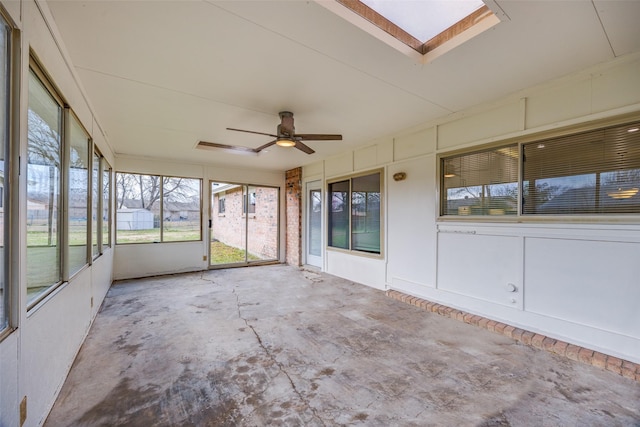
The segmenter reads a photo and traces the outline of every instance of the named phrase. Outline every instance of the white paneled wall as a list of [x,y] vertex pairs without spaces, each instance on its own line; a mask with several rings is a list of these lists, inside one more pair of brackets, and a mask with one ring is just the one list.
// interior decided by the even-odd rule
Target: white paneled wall
[[526,310],[538,314],[589,326],[614,333],[624,334],[640,340],[640,314],[636,303],[640,301],[640,278],[638,274],[638,260],[640,260],[640,239],[636,243],[601,240],[566,239],[548,238],[527,238],[525,244],[525,254]]
[[438,288],[444,291],[465,295],[496,304],[500,304],[510,307],[522,307],[522,239],[515,236],[505,236],[486,234],[477,234],[473,231],[452,229],[446,231],[442,230],[438,235],[437,251],[438,255],[437,278]]
[[[557,133],[640,118],[640,55],[633,55],[541,86],[481,108],[456,114],[441,122],[425,124],[398,135],[372,142],[364,147],[304,168],[302,176],[327,179],[375,168],[385,167],[384,218],[384,250],[381,259],[327,249],[323,252],[327,272],[378,288],[391,288],[640,363],[640,315],[637,306],[640,296],[637,264],[640,259],[640,214],[631,216],[626,220],[585,222],[580,224],[557,221],[527,220],[521,223],[512,221],[451,221],[438,218],[437,155],[503,141],[513,143],[523,138],[545,137]],[[391,176],[397,172],[406,172],[406,180],[395,182]]]

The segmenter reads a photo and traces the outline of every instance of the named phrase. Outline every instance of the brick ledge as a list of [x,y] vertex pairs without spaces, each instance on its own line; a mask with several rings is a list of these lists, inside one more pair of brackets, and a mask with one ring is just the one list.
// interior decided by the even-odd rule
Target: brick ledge
[[486,329],[506,336],[526,345],[554,353],[567,358],[613,372],[624,377],[640,382],[640,364],[628,361],[549,337],[518,328],[477,315],[472,314],[413,296],[394,290],[387,290],[386,295],[391,298],[449,318]]

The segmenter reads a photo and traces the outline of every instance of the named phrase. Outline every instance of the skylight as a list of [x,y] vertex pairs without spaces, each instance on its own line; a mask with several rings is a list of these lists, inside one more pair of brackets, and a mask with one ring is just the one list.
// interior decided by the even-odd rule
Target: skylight
[[497,24],[500,20],[485,3],[492,0],[346,0],[324,1],[316,0],[321,4],[377,38],[413,57],[424,63],[429,61]]
[[480,8],[485,5],[481,0],[360,0],[365,4],[421,42],[425,43]]

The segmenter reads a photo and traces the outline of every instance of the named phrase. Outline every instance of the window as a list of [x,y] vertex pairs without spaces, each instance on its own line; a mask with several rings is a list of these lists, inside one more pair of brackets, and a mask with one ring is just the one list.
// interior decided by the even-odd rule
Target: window
[[[482,0],[460,0],[398,1],[376,0],[337,0],[337,2],[370,23],[376,26],[389,35],[423,55],[433,50],[467,30],[474,27],[487,18],[492,18],[491,25],[495,25],[499,21]],[[332,8],[336,13],[343,15],[340,10]],[[364,29],[370,31],[367,26],[358,25]]]
[[[483,151],[441,158],[441,212],[442,216],[457,215],[515,215],[520,211],[522,216],[533,215],[587,215],[640,213],[640,122],[636,122],[521,144],[515,144]],[[523,181],[517,181],[519,172]]]
[[[255,187],[250,186],[244,187],[243,196],[243,214],[256,214],[256,192]],[[248,209],[246,208],[248,204]]]
[[442,207],[442,215],[501,215],[517,213],[518,191],[518,145],[511,145],[504,147],[441,159]]
[[117,196],[116,227],[116,240],[117,244],[130,243],[144,243],[155,242],[201,240],[201,180],[126,173],[117,172],[116,176]]
[[26,168],[27,178],[27,251],[26,263],[27,277],[27,304],[31,305],[61,281],[60,261],[61,257],[60,237],[61,201],[61,147],[62,109],[59,101],[52,94],[32,69],[29,74],[28,101],[28,155]]
[[93,153],[92,172],[92,203],[91,207],[92,229],[92,258],[94,259],[99,256],[100,252],[98,242],[99,238],[98,234],[99,224],[99,210],[100,196],[99,192],[100,184],[100,157],[99,153],[95,152]]
[[218,199],[218,214],[224,214],[225,212],[225,198],[226,200],[225,193],[223,192],[217,195]]
[[165,177],[163,180],[163,241],[192,241],[201,239],[200,197],[201,193],[201,180],[183,178]]
[[463,19],[475,11],[483,7],[484,3],[480,0],[452,1],[412,1],[408,2],[372,0],[362,0],[360,1],[408,33],[422,43],[426,42]]
[[68,230],[67,234],[68,250],[67,264],[69,277],[73,275],[88,263],[87,256],[88,232],[88,213],[87,208],[89,201],[89,161],[90,139],[88,134],[73,114],[69,114],[69,143],[70,147],[68,168],[68,193],[67,197],[68,209]]
[[29,70],[28,91],[26,188],[26,228],[27,234],[26,267],[27,309],[31,309],[61,283],[68,280],[90,262],[91,254],[97,256],[97,231],[102,225],[97,217],[96,202],[99,198],[95,187],[100,175],[95,174],[99,166],[99,157],[93,153],[91,137],[72,110],[64,105],[62,98],[53,88],[53,84],[46,79],[43,71],[32,58]]
[[110,191],[111,185],[111,168],[108,163],[96,148],[93,154],[92,171],[92,201],[91,208],[92,228],[91,232],[92,238],[92,258],[94,259],[104,252],[104,248],[110,247],[111,211],[111,195]]
[[102,222],[102,248],[111,246],[111,186],[112,171],[111,167],[104,157],[101,158],[102,182],[101,218]]
[[0,228],[0,333],[9,326],[9,298],[7,274],[7,270],[5,264],[7,258],[5,252],[5,239],[8,233],[8,220],[5,215],[7,204],[5,200],[9,191],[5,191],[5,186],[8,181],[5,178],[5,173],[8,169],[8,165],[5,159],[8,159],[9,145],[10,87],[10,63],[11,29],[0,14],[0,128],[0,223],[3,225]]
[[381,171],[370,174],[362,175],[330,183],[327,188],[330,202],[328,220],[328,246],[343,249],[379,254],[381,253]]
[[523,214],[611,214],[640,213],[640,130],[640,123],[603,129],[523,145]]

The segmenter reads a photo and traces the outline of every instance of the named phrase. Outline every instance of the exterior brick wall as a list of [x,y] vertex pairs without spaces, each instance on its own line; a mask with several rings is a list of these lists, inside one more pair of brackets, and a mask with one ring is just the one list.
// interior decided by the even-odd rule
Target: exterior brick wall
[[302,262],[301,235],[302,231],[302,167],[286,171],[285,189],[286,193],[285,203],[286,215],[286,263],[293,266],[300,266]]
[[[244,248],[245,244],[246,227],[248,226],[248,238],[247,247],[249,254],[256,256],[261,259],[278,259],[278,189],[266,187],[249,187],[250,192],[255,191],[255,213],[249,213],[248,223],[245,222],[245,215],[243,211],[243,186],[238,186],[224,192],[224,196],[220,193],[216,193],[213,198],[213,212],[212,216],[213,238],[231,246],[238,248]],[[225,200],[225,213],[219,213],[219,199],[222,195]]]

